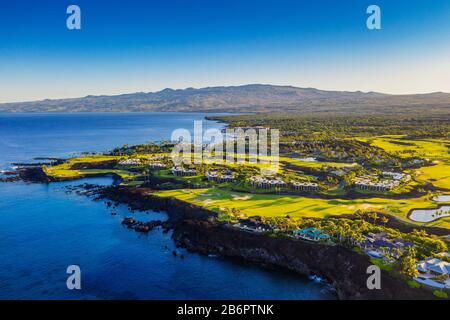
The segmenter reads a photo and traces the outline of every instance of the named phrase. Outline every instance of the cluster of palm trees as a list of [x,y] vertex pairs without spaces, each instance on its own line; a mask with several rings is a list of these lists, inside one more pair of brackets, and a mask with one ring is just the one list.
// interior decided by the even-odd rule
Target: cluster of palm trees
[[405,275],[408,276],[412,277],[416,277],[419,273],[416,266],[417,262],[417,252],[415,248],[413,247],[408,247],[402,254],[400,259],[399,260],[400,268],[400,272]]
[[352,248],[360,243],[364,240],[363,234],[367,232],[371,229],[370,223],[364,220],[353,220],[342,218],[337,219],[331,218],[319,221],[319,223],[313,223],[315,227],[322,230],[332,237],[334,242],[341,245]]
[[431,216],[434,218],[440,217],[446,215],[450,214],[450,210],[439,209],[435,211]]
[[[390,219],[374,212],[367,212],[357,211],[354,219],[342,218],[328,218],[324,219],[302,218],[293,218],[288,215],[284,216],[270,217],[261,217],[257,216],[248,218],[271,226],[275,232],[279,232],[282,234],[290,233],[294,230],[310,227],[314,227],[329,235],[332,241],[335,243],[352,249],[359,246],[365,239],[364,234],[371,232],[387,232],[391,238],[400,238],[415,244],[414,245],[403,249],[397,248],[379,248],[388,261],[395,261],[399,267],[399,271],[403,274],[414,277],[417,273],[416,266],[418,256],[425,257],[441,252],[447,251],[448,247],[445,242],[435,237],[430,235],[425,231],[416,229],[408,233],[403,233],[395,229],[385,227]],[[234,221],[238,218],[242,218],[240,211],[234,208],[227,210],[226,215]]]
[[376,225],[378,220],[385,228],[389,220],[385,215],[379,215],[377,212],[369,211],[366,212],[361,210],[357,210],[354,215],[358,219],[362,219],[367,221],[371,221],[374,225]]

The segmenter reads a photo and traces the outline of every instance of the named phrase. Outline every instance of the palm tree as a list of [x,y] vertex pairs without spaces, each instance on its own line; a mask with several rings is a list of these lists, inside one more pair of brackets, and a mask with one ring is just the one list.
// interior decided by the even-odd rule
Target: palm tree
[[369,229],[370,224],[366,221],[364,220],[360,220],[360,222],[359,229],[361,233],[368,231]]
[[361,218],[363,217],[363,213],[362,211],[358,209],[357,211],[356,209],[354,216],[355,214],[355,217],[360,219]]
[[417,277],[418,273],[416,266],[417,261],[416,258],[416,250],[413,248],[407,248],[401,260],[401,273],[413,277]]
[[337,231],[338,242],[341,243],[343,243],[345,235],[344,236],[345,231],[343,227],[342,226],[338,226],[336,231]]
[[400,258],[401,257],[403,253],[401,249],[400,251],[400,249],[396,247],[392,249],[392,255],[396,257],[396,258]]

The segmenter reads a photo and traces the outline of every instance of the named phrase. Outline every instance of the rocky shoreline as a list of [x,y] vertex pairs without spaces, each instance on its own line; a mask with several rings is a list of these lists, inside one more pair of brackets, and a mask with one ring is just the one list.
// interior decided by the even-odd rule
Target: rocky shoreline
[[[217,254],[227,257],[243,259],[260,265],[267,268],[279,267],[287,269],[306,276],[316,275],[322,279],[334,289],[339,299],[434,299],[431,291],[412,288],[402,279],[391,275],[382,269],[381,290],[369,290],[366,284],[368,276],[367,267],[372,264],[366,255],[362,255],[341,246],[333,246],[296,240],[285,237],[275,237],[239,230],[217,220],[217,214],[204,208],[173,198],[163,198],[152,195],[153,188],[137,188],[122,186],[115,184],[107,187],[88,188],[97,200],[105,200],[128,205],[132,210],[147,210],[164,211],[168,213],[168,220],[164,222],[158,221],[153,221],[146,223],[139,222],[130,217],[123,220],[123,224],[138,232],[147,232],[160,225],[166,230],[173,230],[172,237],[178,247],[208,255]],[[50,183],[57,180],[47,177],[41,167],[25,167],[18,170],[19,179],[30,182]],[[393,220],[388,222],[397,224],[400,222]]]
[[366,272],[368,266],[372,264],[367,256],[359,254],[343,247],[318,244],[281,237],[274,237],[238,230],[216,220],[216,214],[201,207],[195,206],[173,198],[162,198],[151,195],[152,189],[138,189],[119,186],[106,187],[99,190],[99,198],[126,204],[135,210],[165,210],[169,216],[168,221],[163,224],[164,229],[173,229],[172,236],[177,246],[185,248],[190,251],[198,252],[204,254],[218,254],[226,257],[239,258],[270,268],[277,267],[288,269],[303,275],[316,275],[324,280],[335,289],[338,299],[433,299],[433,295],[428,291],[409,287],[404,280],[393,276],[382,269],[381,284],[381,290],[368,290],[366,283],[369,276]]

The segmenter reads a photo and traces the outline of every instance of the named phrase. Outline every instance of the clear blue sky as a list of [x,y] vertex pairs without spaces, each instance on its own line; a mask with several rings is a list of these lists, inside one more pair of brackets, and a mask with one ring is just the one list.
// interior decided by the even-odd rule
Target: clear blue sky
[[[442,91],[450,92],[450,0],[370,0],[312,0],[308,1],[296,0],[168,0],[160,1],[128,0],[124,1],[102,0],[1,0],[0,5],[0,102],[144,91],[154,91],[169,87],[177,88],[256,83],[285,84],[323,89],[377,91],[392,93],[408,93]],[[82,30],[70,31],[66,28],[66,7],[71,4],[80,5],[82,15]],[[371,31],[366,28],[366,8],[371,4],[380,5],[382,14],[382,30]]]

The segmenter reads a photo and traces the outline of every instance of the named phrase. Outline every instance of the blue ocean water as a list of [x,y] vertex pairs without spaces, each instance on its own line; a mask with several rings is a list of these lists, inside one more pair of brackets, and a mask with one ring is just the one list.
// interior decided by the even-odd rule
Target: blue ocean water
[[[164,219],[166,214],[157,212],[130,213],[124,205],[114,210],[101,201],[94,201],[86,196],[67,192],[66,186],[84,183],[111,184],[110,178],[94,178],[69,182],[48,184],[0,183],[0,299],[333,299],[334,295],[322,285],[288,272],[264,270],[256,266],[219,257],[209,257],[176,249],[169,234],[165,234],[158,228],[145,235],[124,228],[120,222],[123,217],[135,215],[140,219]],[[193,120],[202,120],[205,114],[178,113],[126,114],[0,114],[0,169],[7,169],[11,162],[31,161],[33,157],[48,156],[60,157],[85,151],[103,151],[125,143],[132,144],[169,138],[173,128],[193,129]],[[70,265],[80,265],[82,290],[68,290],[66,286],[66,268]],[[222,124],[209,121],[204,126],[222,128]],[[177,258],[172,255],[172,250],[178,250]]]

